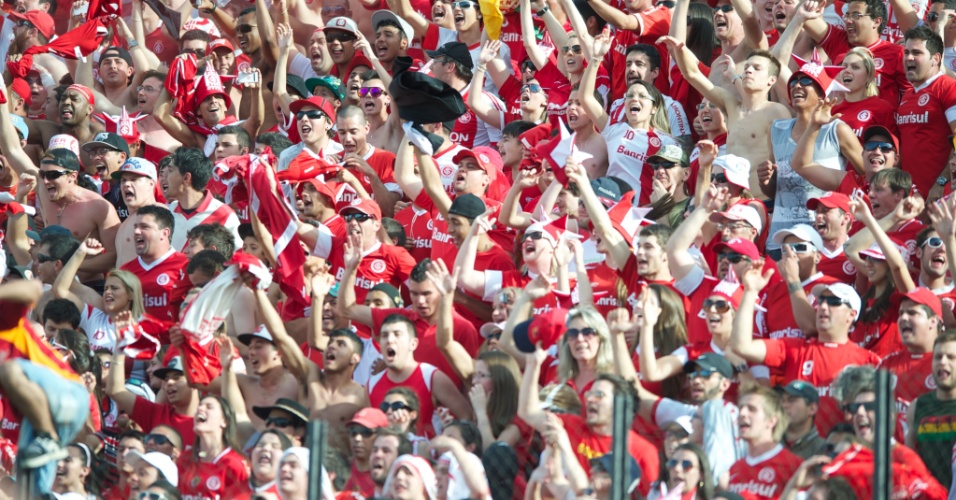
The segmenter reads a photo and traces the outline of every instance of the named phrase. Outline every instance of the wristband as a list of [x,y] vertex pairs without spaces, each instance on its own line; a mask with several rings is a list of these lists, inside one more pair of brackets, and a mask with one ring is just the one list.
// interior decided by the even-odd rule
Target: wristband
[[787,283],[788,292],[792,294],[802,289],[802,287],[800,283]]
[[481,65],[477,66],[476,66],[475,70],[476,72],[479,71],[483,72],[486,71],[486,67],[484,66],[479,66]]
[[542,9],[536,12],[537,17],[543,17],[543,15],[550,11],[550,7],[546,4]]
[[128,41],[128,48],[131,49],[138,46],[139,45],[137,40],[133,39],[132,39]]
[[738,79],[742,79],[743,78],[742,75],[738,74],[732,78],[731,84],[735,84]]

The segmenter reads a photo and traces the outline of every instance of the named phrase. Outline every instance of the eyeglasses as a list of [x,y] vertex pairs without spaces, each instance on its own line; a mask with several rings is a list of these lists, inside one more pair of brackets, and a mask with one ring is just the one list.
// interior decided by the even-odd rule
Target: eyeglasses
[[648,164],[652,170],[656,171],[662,168],[668,170],[675,167],[679,165],[678,163],[666,161],[660,162],[653,162],[649,161]]
[[610,395],[604,391],[596,390],[589,390],[584,393],[585,398],[589,398],[593,397],[597,399],[603,399]]
[[941,248],[944,243],[942,239],[938,237],[931,237],[924,241],[921,246],[927,246],[931,248]]
[[864,149],[867,151],[872,151],[878,149],[883,153],[888,153],[894,151],[895,147],[892,143],[879,141],[867,141],[864,145]]
[[532,92],[530,93],[535,93],[542,92],[543,88],[538,84],[526,84],[521,87],[520,92],[522,93],[526,91],[526,90]]
[[813,79],[808,76],[799,76],[789,81],[788,85],[791,89],[798,83],[803,87],[808,87],[812,86],[815,82]]
[[726,223],[718,223],[717,225],[719,230],[723,231],[725,228],[732,231],[740,229],[748,229],[753,227],[749,223],[742,221],[736,221],[738,222]]
[[832,295],[824,295],[819,298],[821,302],[826,304],[831,307],[837,307],[843,305],[850,307],[850,303],[842,298]]
[[358,38],[354,35],[340,32],[338,33],[326,34],[327,42],[335,42],[344,43],[354,41]]
[[736,252],[726,252],[718,254],[718,261],[721,259],[725,259],[734,264],[740,263],[743,260],[750,261],[752,260],[748,257]]
[[171,445],[172,443],[167,436],[160,434],[148,434],[143,438],[144,444],[148,444],[152,443],[158,446],[163,446],[169,444]]
[[307,110],[305,111],[300,111],[296,113],[296,117],[300,120],[306,118],[313,120],[322,118],[326,116],[323,112],[316,110]]
[[567,54],[572,53],[577,54],[581,54],[582,52],[582,46],[578,44],[571,46],[563,46],[562,49],[562,53]]
[[106,147],[99,147],[90,151],[89,153],[91,157],[100,157],[104,156],[109,153],[115,151],[114,149]]
[[533,232],[525,233],[524,238],[523,236],[522,241],[529,239],[535,241],[539,240],[543,238],[543,232],[539,231],[535,231]]
[[876,401],[871,402],[855,403],[851,403],[844,405],[844,412],[856,414],[860,408],[864,408],[866,412],[875,411],[876,407]]
[[353,220],[359,223],[362,223],[372,219],[374,219],[374,217],[368,214],[362,213],[350,213],[342,216],[346,222],[353,221]]
[[137,497],[138,500],[168,500],[168,497],[164,493],[146,492],[140,492]]
[[479,3],[467,0],[462,0],[464,1],[453,2],[450,4],[452,9],[458,8],[460,9],[477,8]]
[[723,173],[718,173],[716,174],[712,174],[711,177],[711,182],[714,183],[727,183],[728,181],[726,175]]
[[365,427],[361,426],[353,426],[349,428],[349,435],[353,437],[361,435],[363,438],[367,438],[373,435],[374,431]]
[[720,6],[716,6],[715,5],[714,10],[715,15],[718,11],[726,13],[730,12],[734,10],[734,8],[732,4],[728,4]]
[[565,333],[565,339],[569,341],[577,339],[580,334],[590,339],[597,335],[597,331],[589,327],[581,329],[568,329]]
[[366,97],[370,96],[374,98],[377,98],[383,95],[387,95],[387,91],[385,89],[376,87],[365,87],[359,89],[360,97]]
[[41,178],[50,181],[54,181],[62,176],[69,175],[72,171],[64,170],[40,170],[38,173]]
[[716,309],[717,312],[722,314],[728,312],[732,306],[730,302],[725,300],[720,300],[704,299],[702,310],[707,311],[712,308]]
[[714,110],[718,108],[719,107],[712,103],[702,103],[697,105],[697,110],[700,111],[705,109],[709,109]]
[[237,25],[236,28],[237,33],[241,33],[243,34],[250,33],[255,28],[257,28],[257,25],[241,24],[242,25]]
[[501,334],[502,333],[494,333],[496,334],[491,334],[486,337],[487,340],[489,341],[493,340],[497,341],[500,340]]
[[159,92],[160,90],[161,89],[150,86],[143,86],[141,85],[136,88],[137,93],[138,92],[145,92],[150,93]]
[[271,425],[277,427],[293,427],[297,425],[297,421],[289,418],[281,417],[273,417],[271,418],[267,418],[265,422],[267,426]]
[[871,14],[858,13],[852,13],[844,14],[841,18],[845,21],[850,21],[848,20],[857,21],[864,17],[871,17]]
[[42,254],[38,254],[37,256],[37,260],[40,264],[49,262],[53,262],[57,260],[59,260],[58,259],[52,256]]
[[669,469],[673,469],[680,465],[682,469],[686,471],[694,469],[694,463],[690,460],[684,460],[670,459],[666,463],[666,467]]
[[810,253],[811,249],[811,245],[807,243],[790,243],[785,245],[790,248],[793,252],[797,254],[801,254]]
[[391,411],[406,410],[412,410],[412,408],[406,404],[399,401],[395,401],[391,403],[386,402],[382,402],[379,407],[382,412],[387,413]]

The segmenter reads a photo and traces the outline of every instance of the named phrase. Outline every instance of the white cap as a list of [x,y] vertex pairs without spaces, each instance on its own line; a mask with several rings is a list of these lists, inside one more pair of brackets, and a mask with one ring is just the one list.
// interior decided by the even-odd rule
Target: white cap
[[825,290],[849,303],[849,307],[855,311],[855,320],[859,318],[861,307],[861,300],[854,288],[849,285],[842,283],[835,283],[826,286],[824,289]]
[[805,242],[811,243],[818,251],[822,249],[824,245],[821,237],[817,231],[811,226],[806,224],[797,224],[792,227],[780,230],[775,233],[772,238],[773,242],[782,245],[784,240],[788,235],[792,235]]
[[324,28],[325,31],[332,29],[336,29],[346,31],[357,35],[359,31],[358,27],[355,21],[346,17],[340,16],[329,20],[326,24]]
[[249,346],[254,338],[259,338],[274,344],[274,340],[266,326],[263,324],[258,327],[253,333],[241,334],[237,336],[238,340],[245,345]]
[[756,209],[749,205],[742,202],[732,206],[724,212],[720,212],[714,213],[711,217],[711,221],[718,222],[724,218],[737,221],[746,221],[759,232],[763,229],[759,214]]
[[480,327],[479,332],[482,338],[487,338],[491,335],[498,334],[502,333],[504,328],[505,324],[504,322],[498,323],[493,322],[489,322],[484,324]]
[[51,137],[48,147],[48,149],[68,149],[78,156],[79,156],[79,141],[74,137],[67,134],[58,134]]
[[122,173],[127,172],[147,177],[155,182],[158,180],[157,169],[156,165],[148,160],[137,157],[129,157],[122,165],[118,172],[114,173],[114,177],[120,177]]
[[402,18],[390,10],[378,10],[372,14],[371,23],[373,30],[377,32],[378,25],[383,21],[390,20],[397,22],[406,36],[410,44],[415,35],[414,30],[410,24]]
[[729,183],[736,185],[745,189],[750,189],[749,184],[751,165],[748,159],[731,154],[716,157],[712,165],[721,167]]
[[153,452],[141,453],[135,450],[130,450],[126,456],[126,461],[135,467],[137,461],[141,460],[158,470],[167,481],[174,486],[178,486],[178,469],[176,465],[168,455],[160,452]]

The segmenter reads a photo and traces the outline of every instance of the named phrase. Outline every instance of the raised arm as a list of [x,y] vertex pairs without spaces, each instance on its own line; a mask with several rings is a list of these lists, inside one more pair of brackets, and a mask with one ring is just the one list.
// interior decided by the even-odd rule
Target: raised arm
[[[266,290],[256,286],[252,281],[251,273],[244,273],[243,278],[252,290],[255,298],[257,309],[281,356],[284,364],[295,377],[303,384],[307,382],[310,371],[311,362],[307,359],[299,346],[288,333],[280,316],[269,299]],[[313,315],[321,316],[321,308],[317,309],[313,308]]]
[[[431,23],[414,9],[409,0],[388,0],[389,11],[390,9],[410,24],[414,30],[415,38],[424,39],[426,33]],[[409,39],[409,44],[412,42]]]
[[473,420],[473,414],[472,409],[468,401],[457,386],[444,372],[437,370],[434,374],[432,379],[433,389],[433,393],[438,404],[445,407],[458,419],[469,420]]
[[[120,102],[112,101],[117,105],[132,108],[137,105],[137,88],[142,85],[145,78],[145,74],[156,67],[151,62],[147,54],[150,54],[149,50],[144,46],[145,40],[140,40],[136,39],[134,33],[126,23],[122,17],[119,17],[114,28],[118,30],[123,38],[136,42],[129,44],[129,53],[133,63],[132,66],[134,71],[129,85],[126,90],[120,98]],[[134,13],[139,7],[140,15],[142,7],[140,2],[134,1],[133,6]]]
[[329,336],[323,331],[322,324],[323,322],[321,313],[324,309],[325,298],[335,283],[334,277],[327,273],[321,273],[315,272],[311,279],[312,287],[312,310],[318,312],[310,316],[310,327],[307,334],[307,342],[310,347],[323,353],[329,344]]
[[95,239],[90,238],[82,242],[71,258],[63,267],[53,283],[52,292],[54,297],[67,299],[74,303],[81,311],[88,304],[100,310],[104,310],[104,303],[102,297],[90,288],[83,285],[76,280],[76,275],[87,256],[93,256],[101,254],[105,251],[102,244]]
[[227,401],[233,409],[237,426],[237,437],[240,442],[246,442],[256,431],[248,415],[246,408],[246,403],[241,390],[236,373],[232,370],[233,356],[233,345],[231,339],[227,336],[216,340],[219,344],[220,354],[220,361],[222,368],[220,394]]
[[896,245],[882,228],[871,212],[868,205],[862,199],[862,195],[857,195],[854,214],[857,220],[861,221],[872,234],[875,241],[880,247],[891,272],[897,291],[904,294],[918,287],[909,272],[907,263]]
[[[126,377],[125,370],[125,360],[126,356],[123,349],[118,346],[122,340],[122,335],[117,335],[113,349],[112,369],[110,371],[105,383],[105,389],[107,394],[117,405],[119,411],[132,415],[135,404],[136,396],[125,388]],[[131,314],[128,310],[119,314],[116,319],[114,326],[118,333],[131,325],[132,319]]]
[[645,419],[653,422],[653,409],[657,401],[661,398],[647,390],[641,383],[632,361],[625,337],[625,332],[633,330],[637,326],[630,321],[630,316],[627,310],[623,308],[618,308],[608,313],[608,323],[612,338],[612,349],[615,369],[618,374],[632,385],[637,392],[640,402],[638,412]]
[[546,430],[547,420],[547,414],[541,409],[538,384],[542,364],[547,357],[547,352],[537,346],[535,352],[526,355],[525,368],[519,392],[518,416],[537,431],[542,432]]
[[[0,105],[0,150],[5,156],[10,166],[19,175],[29,174],[35,178],[39,178],[38,169],[31,159],[24,151],[19,139],[19,135],[11,120],[8,106]],[[0,86],[4,86],[3,78],[0,76]],[[5,87],[0,91],[7,92]]]
[[185,124],[170,114],[172,103],[171,97],[167,90],[163,87],[154,107],[153,117],[160,126],[176,140],[185,146],[197,146],[201,147],[193,133]]
[[[585,112],[591,119],[598,131],[603,131],[608,124],[609,118],[605,108],[594,98],[595,87],[598,70],[611,46],[611,41],[609,29],[606,25],[604,30],[593,41],[589,63],[582,76],[578,93]],[[593,6],[603,2],[593,2]]]
[[265,112],[265,106],[262,94],[263,79],[264,73],[258,68],[250,68],[250,72],[257,74],[255,82],[248,83],[243,86],[242,97],[242,101],[251,101],[250,112],[249,116],[242,121],[241,125],[251,137],[256,137],[259,132]]
[[[638,36],[641,28],[640,22],[634,15],[630,15],[620,10],[601,0],[589,0],[588,3],[595,12],[610,25],[619,30],[625,30],[637,32]],[[576,11],[576,8],[571,9]]]
[[[489,104],[489,101],[485,98],[484,93],[475,91],[476,92],[469,92],[467,106],[476,114],[478,118],[497,129],[503,128],[503,118],[502,113]],[[474,76],[471,84],[474,89],[483,89],[485,74],[487,70],[487,65],[497,60],[497,56],[501,43],[499,40],[488,40],[484,44],[479,55],[478,61],[474,71]]]
[[[264,75],[268,74],[270,69],[275,68],[277,63],[278,50],[276,38],[276,27],[268,6],[265,0],[255,0],[255,16],[261,43],[262,60],[259,67]],[[280,19],[280,23],[285,21]]]
[[759,292],[769,283],[770,278],[774,271],[770,269],[765,272],[763,270],[763,262],[755,262],[749,264],[740,280],[744,287],[744,292],[734,318],[730,347],[738,355],[750,363],[763,363],[766,358],[766,345],[761,341],[753,339],[753,325],[754,310],[758,297]]
[[435,340],[437,346],[444,356],[448,360],[458,377],[463,380],[469,379],[474,372],[474,360],[464,347],[454,339],[454,298],[458,277],[458,269],[454,274],[450,274],[443,261],[439,259],[431,262],[426,273],[428,278],[435,286],[441,296],[436,327]]
[[533,186],[537,183],[537,177],[534,172],[527,170],[518,170],[517,177],[506,196],[499,213],[499,223],[512,228],[523,229],[531,224],[531,218],[527,213],[520,210],[519,197],[524,190]]
[[484,296],[486,273],[475,269],[479,236],[491,230],[492,222],[489,218],[494,211],[491,209],[475,219],[469,232],[459,249],[455,262],[454,267],[458,271],[460,287],[465,291],[480,296]]
[[446,192],[439,173],[437,164],[432,156],[427,154],[415,147],[413,148],[418,164],[422,182],[425,192],[443,216],[447,219],[449,215],[448,211],[451,206],[452,200]]
[[[821,100],[810,119],[804,132],[799,139],[791,159],[791,169],[817,188],[829,191],[836,191],[848,173],[842,170],[827,168],[814,160],[815,144],[822,126],[834,119],[829,115],[833,104]],[[857,153],[857,158],[861,159],[862,155]],[[860,141],[856,141],[858,148]]]
[[745,36],[743,43],[751,50],[766,50],[768,47],[767,38],[754,11],[754,3],[749,0],[731,0],[731,3],[739,17],[742,20]]
[[669,268],[672,275],[677,282],[681,281],[695,269],[699,267],[697,261],[690,252],[690,248],[694,246],[697,237],[701,230],[712,214],[725,204],[728,197],[727,189],[713,185],[704,193],[701,203],[677,228],[668,240],[666,246]]
[[949,271],[952,276],[956,276],[956,197],[951,196],[928,205],[926,209],[933,226],[943,241],[946,249],[946,254]]
[[615,229],[605,207],[594,192],[587,177],[587,173],[577,160],[569,157],[566,163],[565,172],[571,182],[577,186],[580,199],[584,204],[595,232],[600,236],[608,250],[608,260],[612,267],[619,270],[624,268],[632,252],[631,247],[620,232]]
[[276,27],[276,35],[277,49],[276,66],[273,83],[273,95],[278,101],[282,109],[284,119],[292,114],[290,108],[292,101],[287,89],[288,62],[290,58],[290,52],[292,45],[293,32],[289,26],[285,24],[278,24]]
[[422,179],[415,172],[413,151],[407,137],[403,135],[400,145],[397,150],[394,168],[394,177],[397,183],[405,194],[411,200],[415,200],[424,188]]
[[822,14],[827,2],[820,2],[816,0],[807,0],[799,6],[794,16],[794,19],[801,18],[804,20],[803,27],[806,32],[815,43],[820,43],[826,35],[830,27],[823,19]]
[[[14,213],[7,211],[8,218],[6,227],[5,242],[17,265],[25,266],[30,264],[32,257],[30,253],[31,245],[26,233],[28,229],[28,216],[26,212]],[[37,184],[37,178],[28,174],[19,176],[15,201],[25,206],[28,202],[28,196],[35,188]],[[0,157],[0,164],[7,168],[5,161]]]
[[656,358],[653,336],[654,329],[660,317],[661,311],[660,301],[656,293],[645,291],[641,297],[640,303],[643,319],[639,331],[639,347],[640,369],[643,380],[650,382],[658,382],[681,373],[683,365],[677,357],[669,354],[660,358]]
[[699,61],[692,51],[685,46],[684,42],[669,36],[659,38],[657,44],[664,43],[667,47],[670,53],[685,79],[708,100],[729,113],[728,106],[737,106],[737,98],[729,91],[721,87],[716,86],[699,70]]
[[[923,207],[922,198],[907,196],[899,203],[894,211],[878,221],[878,225],[885,232],[889,232],[893,227],[916,217],[922,212]],[[876,241],[873,231],[857,231],[847,242],[844,246],[844,252],[850,262],[858,269],[864,269],[865,263],[858,254],[869,247]],[[850,208],[855,216],[862,215],[862,210],[867,209],[862,193],[858,192],[850,200]]]
[[368,326],[373,326],[371,308],[363,304],[357,304],[354,287],[358,266],[362,258],[361,234],[350,234],[345,244],[344,253],[345,268],[340,284],[337,304],[339,314],[346,318]]
[[812,337],[816,334],[815,311],[806,294],[799,275],[799,260],[797,255],[789,245],[783,244],[782,249],[782,257],[777,266],[781,276],[786,284],[791,305],[793,316],[804,337]]

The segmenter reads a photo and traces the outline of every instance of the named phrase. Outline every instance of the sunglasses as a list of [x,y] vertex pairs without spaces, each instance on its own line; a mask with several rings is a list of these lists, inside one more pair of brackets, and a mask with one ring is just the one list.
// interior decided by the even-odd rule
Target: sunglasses
[[888,153],[894,151],[895,149],[894,145],[891,143],[879,141],[867,141],[864,145],[864,149],[867,151],[872,151],[878,149],[883,153]]
[[808,76],[800,76],[791,80],[790,80],[788,84],[791,89],[798,83],[803,87],[808,87],[812,86],[815,82],[813,79]]
[[54,181],[59,178],[63,176],[69,175],[72,171],[64,170],[40,170],[38,173],[41,178],[50,181]]
[[666,468],[671,469],[676,468],[679,464],[683,470],[692,470],[694,467],[694,463],[690,460],[685,460],[669,459],[666,463]]
[[160,434],[148,434],[143,438],[144,444],[148,444],[152,443],[158,446],[163,446],[168,444],[172,444],[168,437],[164,435]]
[[811,249],[811,245],[807,243],[789,243],[791,244],[786,244],[793,252],[797,254],[801,254],[810,253]]
[[363,438],[367,438],[373,435],[374,431],[370,429],[360,426],[354,426],[349,428],[349,432],[350,436],[354,437],[359,435],[363,437]]
[[383,402],[379,405],[380,410],[385,413],[392,411],[407,410],[412,410],[412,408],[406,404],[400,401],[396,401],[391,403]]
[[304,118],[313,119],[318,119],[322,118],[326,116],[323,112],[316,110],[309,110],[305,111],[300,111],[296,113],[296,117],[300,120]]
[[727,183],[728,181],[726,175],[723,173],[718,173],[716,174],[712,174],[711,177],[711,182],[714,183]]
[[162,493],[148,492],[140,492],[137,497],[138,500],[168,500],[169,497]]
[[387,95],[387,91],[385,89],[376,87],[366,87],[359,89],[360,97],[366,97],[370,96],[374,98],[377,98],[383,95]]
[[350,213],[342,216],[346,222],[353,221],[353,220],[359,223],[362,223],[372,219],[374,219],[374,217],[368,214],[362,213]]
[[565,336],[566,341],[576,340],[581,334],[587,338],[592,338],[597,335],[597,331],[589,327],[581,329],[570,329],[566,331]]
[[39,254],[38,253],[37,258],[38,263],[43,264],[41,263],[53,262],[59,259],[55,258],[55,257],[43,254]]
[[458,8],[460,9],[477,8],[479,3],[467,0],[462,0],[464,1],[453,2],[450,4],[452,9]]
[[492,340],[499,341],[501,336],[501,333],[494,333],[496,334],[491,334],[486,337],[487,340],[490,341]]
[[712,308],[716,309],[717,312],[722,314],[728,312],[732,307],[730,302],[725,300],[720,300],[704,299],[702,310],[707,311]]
[[663,162],[649,162],[648,163],[652,170],[656,171],[663,168],[668,170],[677,166],[678,166],[678,163],[665,161]]
[[931,248],[941,248],[944,242],[941,238],[937,237],[930,237],[920,246],[927,246]]
[[710,368],[703,368],[694,371],[689,374],[691,379],[699,377],[707,379],[711,377],[717,371]]
[[873,402],[855,403],[851,403],[844,405],[844,412],[855,414],[862,406],[867,412],[871,411],[875,411],[876,407],[876,403],[874,400]]
[[236,28],[237,33],[240,33],[244,34],[249,33],[254,30],[253,29],[257,27],[257,25],[241,24],[242,25],[237,25]]
[[578,44],[576,45],[570,46],[566,46],[562,47],[562,51],[564,54],[568,54],[573,52],[575,54],[581,54],[582,52],[582,46]]
[[194,54],[197,58],[201,58],[205,57],[205,50],[203,49],[185,49],[181,52],[184,54]]
[[737,264],[744,260],[750,261],[750,258],[741,254],[734,252],[726,252],[718,254],[718,261],[721,259],[726,259],[733,264]]
[[597,399],[603,399],[610,395],[604,391],[596,390],[589,390],[584,393],[585,398],[593,397]]
[[521,87],[520,92],[522,93],[526,91],[526,90],[532,92],[530,93],[535,93],[542,92],[543,88],[538,84],[526,84]]
[[357,36],[347,33],[333,33],[326,35],[327,42],[335,42],[344,43],[357,40]]
[[15,23],[17,27],[27,27],[32,29],[34,27],[29,21],[25,20],[19,20]]
[[835,307],[843,305],[850,307],[850,303],[842,298],[832,295],[824,295],[819,298],[821,302],[826,304],[831,307]]
[[714,6],[714,13],[721,12],[728,13],[734,10],[734,9],[733,5],[729,4],[725,5],[719,6]]
[[529,239],[535,241],[539,240],[543,238],[543,232],[539,231],[535,231],[535,232],[526,233],[523,238],[522,241]]
[[296,426],[297,421],[295,420],[283,417],[272,417],[265,420],[266,426],[272,425],[276,427],[292,427]]

